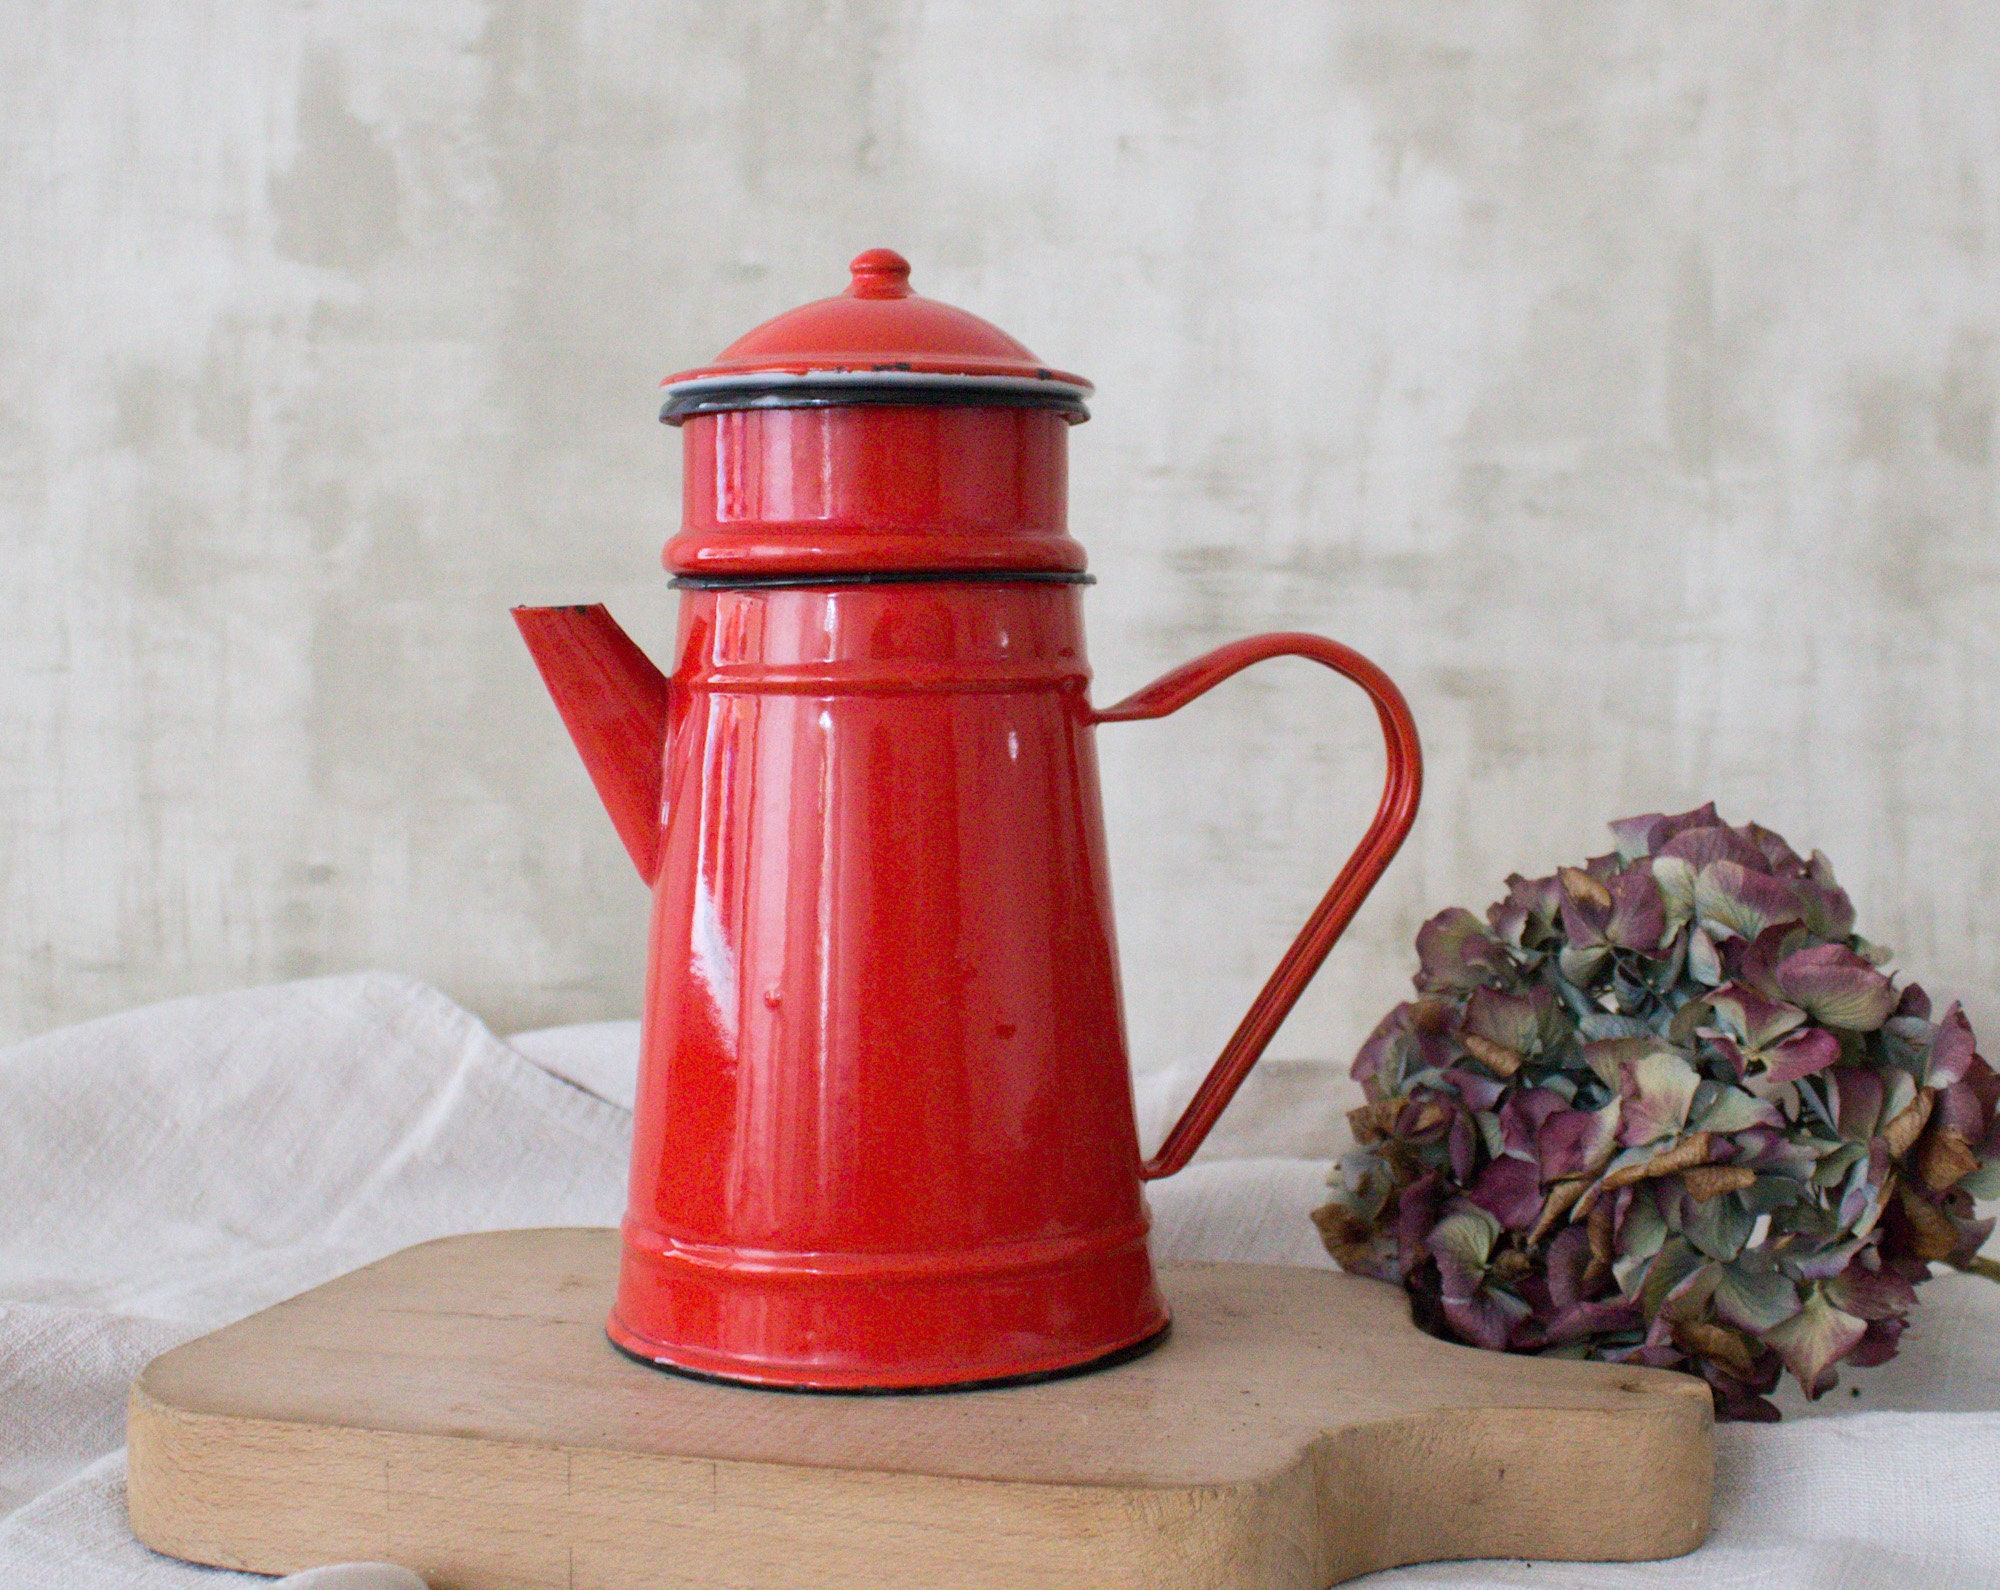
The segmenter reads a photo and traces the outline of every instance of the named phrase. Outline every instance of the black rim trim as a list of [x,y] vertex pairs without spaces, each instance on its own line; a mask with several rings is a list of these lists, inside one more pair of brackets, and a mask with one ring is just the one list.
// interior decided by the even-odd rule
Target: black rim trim
[[1151,1336],[1084,1362],[1050,1370],[984,1380],[927,1386],[847,1388],[781,1385],[689,1369],[639,1353],[617,1342],[607,1331],[606,1339],[619,1354],[640,1365],[682,1378],[714,1385],[795,1396],[850,1397],[895,1397],[934,1396],[1003,1389],[1040,1384],[1116,1367],[1146,1355],[1164,1342],[1172,1331],[1171,1319]]
[[670,588],[697,590],[818,588],[823,587],[941,583],[968,583],[981,584],[1024,583],[1094,585],[1094,576],[1080,572],[961,570],[897,570],[813,575],[725,576],[678,575],[669,581]]
[[795,380],[766,387],[748,384],[719,390],[671,393],[659,411],[662,423],[677,425],[689,417],[705,413],[774,408],[806,408],[867,405],[918,407],[995,407],[1055,410],[1074,424],[1089,419],[1087,404],[1069,387],[1052,387],[1048,390],[960,385],[927,386],[914,382],[887,385],[867,381],[799,383]]

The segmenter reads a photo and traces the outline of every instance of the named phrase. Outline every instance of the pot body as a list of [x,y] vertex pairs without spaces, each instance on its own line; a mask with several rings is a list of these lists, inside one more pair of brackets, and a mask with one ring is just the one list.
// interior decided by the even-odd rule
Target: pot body
[[1134,1349],[1167,1327],[1151,1268],[1117,967],[1078,584],[1058,575],[684,590],[673,674],[632,1175],[612,1339],[633,1355],[692,1372],[801,1389],[891,1389],[994,1381],[1070,1369]]
[[[1066,528],[1066,447],[1092,388],[966,311],[912,295],[902,257],[874,249],[853,260],[848,292],[794,309],[744,335],[709,366],[668,378],[661,418],[682,428],[684,512],[663,559],[682,591],[676,658],[664,676],[599,605],[516,609],[515,618],[626,848],[654,896],[623,1265],[609,1334],[630,1355],[688,1372],[783,1388],[864,1391],[990,1384],[1107,1363],[1159,1339],[1169,1320],[1149,1262],[1143,1183],[1185,1166],[1409,831],[1422,778],[1414,727],[1397,688],[1368,660],[1323,636],[1249,636],[1190,661],[1107,709],[1092,709],[1080,610],[1086,555]],[[1376,704],[1389,766],[1377,817],[1256,998],[1156,1154],[1143,1160],[1136,1139],[1094,744],[1097,724],[1163,718],[1257,661],[1306,657],[1358,683]]]

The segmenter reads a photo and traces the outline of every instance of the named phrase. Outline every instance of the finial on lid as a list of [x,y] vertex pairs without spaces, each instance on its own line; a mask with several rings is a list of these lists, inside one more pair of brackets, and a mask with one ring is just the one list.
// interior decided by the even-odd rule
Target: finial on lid
[[881,299],[910,297],[912,292],[908,281],[910,270],[909,262],[893,250],[877,248],[865,251],[854,258],[850,265],[852,280],[845,294],[852,297]]

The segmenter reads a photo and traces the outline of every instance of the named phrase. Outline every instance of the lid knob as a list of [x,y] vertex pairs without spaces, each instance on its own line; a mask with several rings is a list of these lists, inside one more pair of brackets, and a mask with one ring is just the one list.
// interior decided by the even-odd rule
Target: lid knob
[[866,299],[897,299],[912,296],[909,282],[910,266],[907,260],[893,250],[879,248],[868,250],[855,257],[850,265],[852,281],[846,292],[847,296]]

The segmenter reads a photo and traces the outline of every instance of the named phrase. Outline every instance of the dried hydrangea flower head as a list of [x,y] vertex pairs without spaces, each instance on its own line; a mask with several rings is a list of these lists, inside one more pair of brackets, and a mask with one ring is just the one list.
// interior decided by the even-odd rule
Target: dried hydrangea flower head
[[1334,1167],[1332,1200],[1313,1217],[1342,1268],[1403,1284],[1427,1330],[1486,1348],[1671,1367],[1704,1376],[1723,1418],[1777,1418],[1767,1396],[1787,1368],[1814,1398],[1836,1384],[1836,1364],[1872,1365],[1893,1357],[1919,1284],[1937,1261],[2000,1278],[2000,1267],[1977,1255],[1994,1222],[1974,1219],[1974,1199],[2000,1196],[2000,1084],[1956,1002],[1936,1018],[1922,988],[1884,973],[1888,952],[1854,935],[1854,910],[1821,853],[1804,860],[1770,829],[1725,824],[1710,805],[1678,816],[1648,815],[1612,823],[1617,851],[1535,881],[1516,876],[1482,923],[1463,908],[1443,911],[1418,933],[1417,999],[1390,1012],[1352,1065],[1368,1101],[1349,1116],[1358,1147]]

